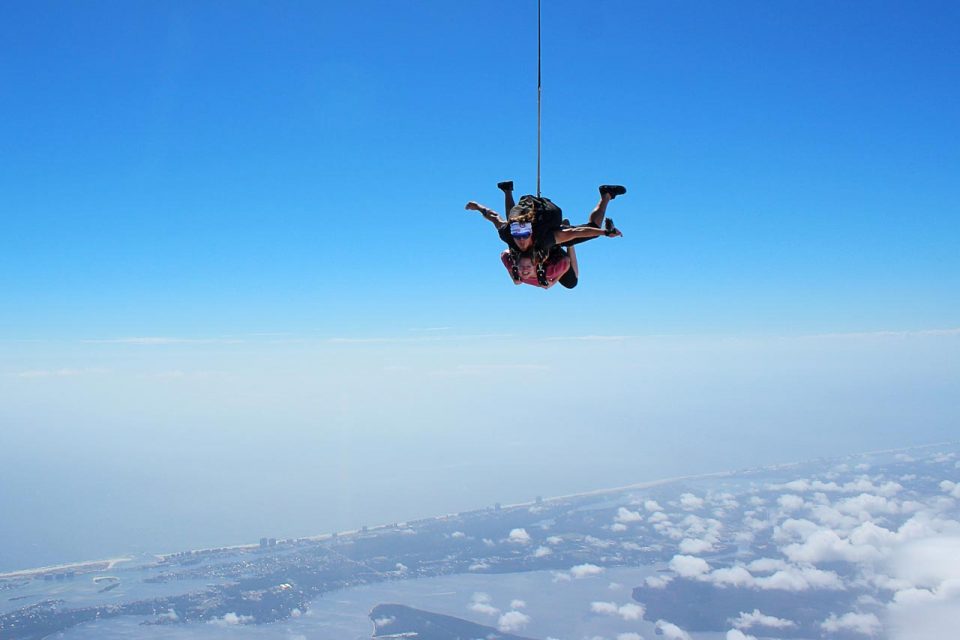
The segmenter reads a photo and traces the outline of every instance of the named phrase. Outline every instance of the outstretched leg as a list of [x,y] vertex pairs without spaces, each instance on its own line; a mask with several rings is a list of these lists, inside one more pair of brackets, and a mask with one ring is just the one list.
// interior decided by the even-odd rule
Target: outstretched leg
[[600,201],[594,210],[590,213],[589,224],[597,228],[601,228],[603,224],[607,206],[611,200],[618,196],[626,193],[626,188],[619,185],[602,185],[599,187],[600,197]]
[[504,192],[504,205],[506,214],[509,218],[509,212],[515,205],[513,194],[513,181],[505,181],[497,183],[497,187]]
[[608,193],[601,193],[600,200],[594,209],[590,214],[589,219],[589,225],[594,227],[601,228],[605,217],[607,207],[613,196]]
[[563,286],[566,288],[571,289],[577,286],[579,273],[575,247],[570,246],[565,249],[565,252],[570,262],[568,269],[558,281]]

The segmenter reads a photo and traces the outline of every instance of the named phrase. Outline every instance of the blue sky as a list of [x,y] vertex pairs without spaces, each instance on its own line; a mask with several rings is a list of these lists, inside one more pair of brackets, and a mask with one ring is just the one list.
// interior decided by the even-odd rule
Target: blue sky
[[[171,2],[7,3],[0,24],[0,423],[0,468],[18,469],[0,491],[0,507],[25,510],[63,492],[63,477],[40,473],[86,456],[107,462],[86,479],[96,488],[129,476],[138,496],[181,491],[204,460],[225,485],[211,484],[209,520],[163,540],[227,542],[217,527],[244,509],[226,486],[259,496],[247,462],[264,450],[301,485],[321,484],[338,496],[334,511],[287,517],[289,535],[367,522],[387,508],[392,519],[485,503],[810,455],[955,438],[960,384],[960,117],[956,2],[544,2],[543,189],[575,221],[586,219],[601,183],[623,183],[630,192],[609,207],[625,237],[582,246],[580,286],[573,291],[513,286],[498,260],[501,245],[490,224],[462,207],[471,198],[501,209],[496,181],[513,178],[522,193],[536,188],[536,4],[525,2]],[[401,451],[408,474],[372,478],[362,463],[372,451],[380,468],[391,467]],[[321,451],[334,466],[319,470],[279,445]],[[259,515],[252,514],[225,537],[255,540]],[[181,441],[199,456],[169,468]],[[52,529],[37,515],[34,530],[8,532],[17,540]],[[92,553],[102,547],[60,548],[65,560]],[[102,532],[95,519],[87,523],[92,541]]]
[[544,10],[544,189],[575,221],[590,211],[599,183],[620,182],[631,190],[609,210],[626,234],[622,241],[599,240],[582,250],[583,284],[576,292],[514,290],[496,259],[500,246],[488,224],[461,209],[469,198],[501,208],[494,182],[512,177],[523,192],[535,188],[535,7],[534,3],[137,3],[103,2],[67,7],[43,2],[9,6],[4,20],[2,197],[5,223],[0,260],[2,331],[8,337],[167,335],[209,336],[241,331],[362,331],[439,326],[514,328],[509,310],[560,315],[595,331],[705,332],[912,329],[953,326],[957,317],[960,146],[958,142],[956,8],[952,3],[837,5],[833,3],[548,3]]

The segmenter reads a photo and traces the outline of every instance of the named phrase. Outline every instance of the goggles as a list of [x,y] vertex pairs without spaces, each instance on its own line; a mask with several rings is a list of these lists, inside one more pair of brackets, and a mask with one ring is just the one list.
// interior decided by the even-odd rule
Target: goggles
[[510,224],[510,233],[515,238],[526,238],[532,236],[532,224],[528,222],[514,222]]

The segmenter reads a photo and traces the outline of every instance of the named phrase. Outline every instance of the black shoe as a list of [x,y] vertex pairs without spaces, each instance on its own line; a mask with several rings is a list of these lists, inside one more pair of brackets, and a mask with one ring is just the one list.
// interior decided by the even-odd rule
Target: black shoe
[[505,181],[497,183],[497,188],[505,192],[512,192],[514,189],[513,181]]
[[614,222],[611,218],[606,218],[604,222],[605,226],[605,231],[609,233],[610,232],[611,232],[615,229]]
[[565,227],[569,227],[570,225],[569,219],[565,218],[561,221],[561,226]]
[[618,195],[622,195],[626,193],[626,188],[622,186],[618,185],[601,185],[599,188],[600,195],[609,194],[612,200]]

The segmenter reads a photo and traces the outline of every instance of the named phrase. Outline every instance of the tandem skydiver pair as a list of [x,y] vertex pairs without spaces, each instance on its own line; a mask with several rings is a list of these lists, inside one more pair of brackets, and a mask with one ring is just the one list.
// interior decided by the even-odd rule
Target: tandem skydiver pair
[[562,210],[547,198],[530,195],[522,196],[518,202],[514,201],[512,180],[496,185],[504,194],[504,202],[507,219],[502,218],[499,213],[474,201],[467,202],[465,209],[478,211],[497,228],[498,234],[508,247],[501,255],[501,259],[515,284],[526,284],[548,289],[558,282],[567,289],[577,286],[579,273],[575,245],[597,237],[621,237],[621,233],[615,226],[612,219],[605,217],[608,203],[618,196],[626,193],[625,187],[618,185],[603,185],[599,187],[600,200],[590,215],[587,223],[574,227],[563,217]]

